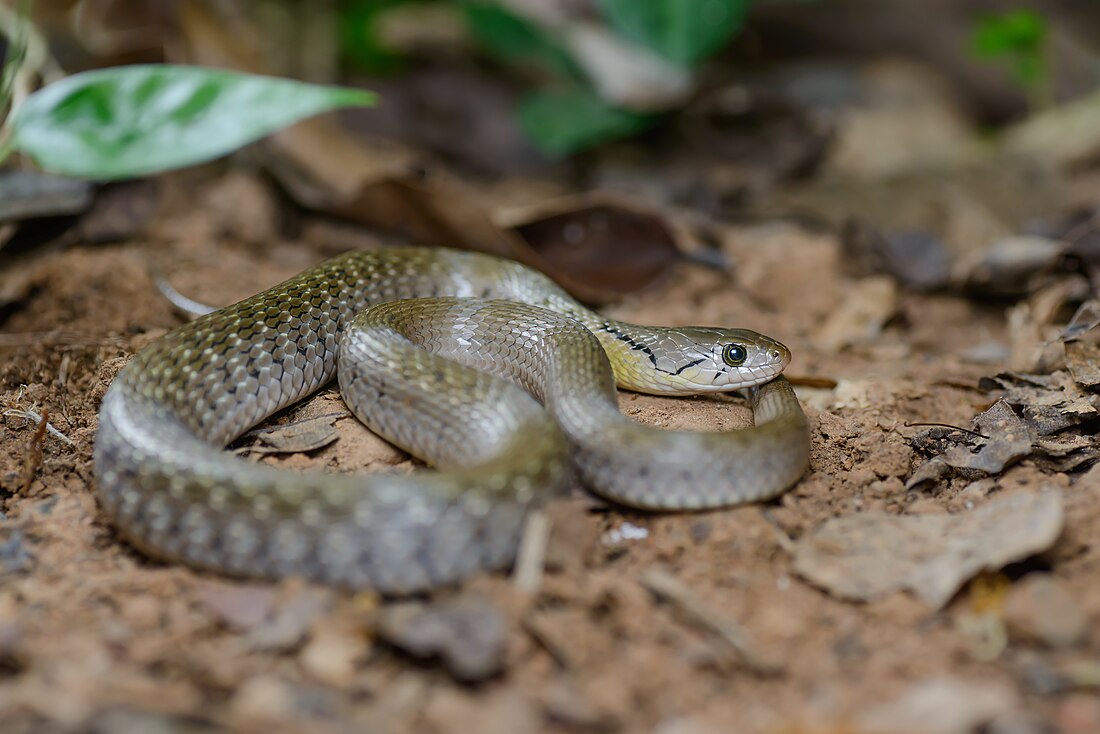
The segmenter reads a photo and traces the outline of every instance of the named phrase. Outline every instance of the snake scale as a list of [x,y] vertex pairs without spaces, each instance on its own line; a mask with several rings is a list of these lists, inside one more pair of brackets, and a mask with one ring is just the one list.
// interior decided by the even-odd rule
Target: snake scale
[[[109,519],[132,544],[154,557],[235,576],[271,579],[295,574],[343,586],[401,594],[455,582],[480,569],[498,569],[512,562],[528,511],[568,487],[572,470],[594,491],[623,505],[646,509],[703,509],[776,496],[797,480],[808,465],[809,437],[806,418],[782,372],[791,355],[779,342],[741,329],[643,327],[606,318],[580,305],[545,276],[516,263],[480,254],[432,248],[392,247],[353,252],[328,260],[269,290],[180,326],[141,350],[115,378],[101,404],[95,454],[98,497]],[[238,459],[221,449],[263,419],[311,394],[337,376],[348,405],[371,429],[439,469],[405,474],[350,475],[284,471]],[[621,415],[616,404],[615,381],[623,388],[650,393],[684,394],[745,389],[754,411],[756,426],[731,432],[693,433],[648,428]]]

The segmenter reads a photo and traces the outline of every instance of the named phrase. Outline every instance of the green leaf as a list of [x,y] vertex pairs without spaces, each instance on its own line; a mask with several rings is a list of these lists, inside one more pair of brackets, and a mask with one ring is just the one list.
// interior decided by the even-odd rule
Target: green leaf
[[377,35],[377,24],[380,17],[399,6],[411,4],[415,0],[344,0],[337,5],[342,56],[358,69],[375,74],[392,74],[401,70],[404,60],[401,55],[385,47]]
[[1041,52],[1045,40],[1046,26],[1044,18],[1031,10],[1018,10],[999,15],[981,18],[975,30],[973,40],[974,52],[981,56],[994,57],[1009,54],[1035,54]]
[[641,45],[672,61],[687,65],[695,64],[722,47],[741,26],[750,0],[602,0],[601,6],[605,16],[620,35]]
[[377,97],[371,92],[347,88],[318,86],[290,80],[197,67],[168,65],[140,65],[103,69],[76,74],[41,89],[26,99],[12,119],[14,147],[30,157],[44,170],[60,174],[106,180],[138,176],[195,164],[216,158],[304,118],[335,108],[372,105]]
[[581,73],[569,55],[552,36],[535,25],[497,5],[485,2],[469,1],[462,3],[467,23],[478,43],[490,53],[507,63],[525,62],[538,65],[553,73],[580,79]]
[[659,118],[653,115],[644,115],[609,106],[592,91],[585,89],[534,92],[522,102],[519,109],[519,120],[527,135],[540,150],[551,157],[561,157],[607,141],[633,135],[649,127]]
[[[1009,66],[1019,83],[1025,86],[1035,87],[1032,94],[1038,94],[1038,88],[1049,84],[1045,60],[1045,47],[1047,31],[1046,22],[1042,16],[1030,10],[1017,10],[1002,14],[983,17],[976,26],[972,39],[973,53],[979,57],[1000,60]],[[1044,92],[1038,96],[1046,96]]]

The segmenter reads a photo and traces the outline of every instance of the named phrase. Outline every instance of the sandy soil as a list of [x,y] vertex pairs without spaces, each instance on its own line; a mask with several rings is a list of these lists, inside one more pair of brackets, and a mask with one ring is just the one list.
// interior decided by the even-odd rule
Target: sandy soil
[[[1096,663],[1100,594],[1094,579],[1100,559],[1100,474],[1059,474],[1026,459],[960,500],[969,479],[944,480],[907,491],[904,482],[922,461],[910,444],[926,421],[966,426],[997,397],[977,388],[978,378],[1001,370],[977,344],[1007,345],[1005,308],[946,295],[916,295],[848,272],[837,239],[778,224],[725,229],[723,250],[738,265],[733,277],[684,263],[662,287],[609,308],[614,315],[642,322],[742,325],[777,336],[797,355],[789,369],[812,423],[812,469],[796,487],[774,503],[699,514],[649,515],[608,507],[580,493],[549,508],[553,525],[545,573],[536,591],[521,591],[504,575],[479,577],[461,588],[402,604],[288,581],[273,585],[240,583],[149,561],[119,541],[96,507],[91,459],[98,401],[127,357],[182,320],[154,287],[149,270],[158,266],[182,292],[210,303],[227,303],[266,287],[326,256],[310,244],[262,230],[242,238],[239,222],[250,215],[176,191],[142,239],[98,246],[81,243],[26,259],[4,276],[23,283],[0,323],[8,341],[0,352],[0,484],[0,720],[7,732],[77,731],[562,732],[989,732],[1100,732],[1096,681],[1066,673]],[[1053,550],[968,585],[940,610],[901,590],[862,604],[837,598],[794,573],[791,545],[830,518],[874,511],[908,515],[957,513],[1003,495],[1059,487],[1066,502],[1065,531]],[[1040,576],[1055,581],[1067,605],[1087,621],[1085,634],[1067,643],[1019,632],[1003,603],[1025,579]],[[339,417],[340,440],[318,451],[263,459],[291,469],[338,471],[410,468],[411,462],[347,417]],[[719,430],[747,424],[750,412],[734,399],[665,399],[622,394],[622,408],[638,421],[666,427]],[[484,639],[479,648],[419,660],[402,648],[408,618],[433,614],[445,637]],[[278,419],[285,422],[344,409],[330,390]],[[33,406],[73,443],[47,435],[35,457],[35,424],[18,413]],[[747,662],[730,638],[742,639],[766,664]],[[672,592],[657,589],[672,577]]]

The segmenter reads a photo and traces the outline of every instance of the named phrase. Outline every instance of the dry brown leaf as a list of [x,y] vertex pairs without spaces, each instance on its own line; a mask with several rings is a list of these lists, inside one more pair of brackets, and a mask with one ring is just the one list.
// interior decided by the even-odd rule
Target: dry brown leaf
[[255,453],[259,454],[282,453],[301,453],[323,448],[339,439],[339,432],[334,426],[336,419],[349,415],[346,413],[327,413],[322,415],[268,428],[251,431],[245,436],[259,439],[264,445],[249,446],[238,450],[239,453]]
[[1004,400],[999,400],[989,409],[975,418],[975,423],[979,431],[987,437],[977,452],[973,452],[969,447],[955,446],[944,453],[943,458],[948,465],[958,469],[973,469],[989,474],[999,474],[1010,464],[1030,454],[1032,450],[1032,443],[1028,429]]
[[441,658],[449,672],[457,679],[470,682],[483,680],[501,672],[505,663],[508,627],[502,612],[488,599],[478,595],[469,594],[455,599],[432,604],[409,602],[393,604],[383,609],[377,632],[381,638],[398,648],[418,658]]
[[867,602],[898,590],[909,590],[934,609],[944,607],[967,580],[983,570],[994,570],[1052,547],[1063,527],[1063,506],[1060,491],[1037,493],[1023,493],[993,500],[970,512],[953,515],[897,515],[866,513],[831,519],[797,542],[794,552],[794,568],[798,574],[837,597]]

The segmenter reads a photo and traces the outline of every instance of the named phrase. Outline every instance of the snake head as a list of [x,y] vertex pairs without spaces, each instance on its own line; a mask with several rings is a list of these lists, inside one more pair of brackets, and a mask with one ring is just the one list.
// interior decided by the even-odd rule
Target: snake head
[[[620,350],[612,359],[621,386],[641,392],[670,395],[685,395],[712,392],[724,392],[747,388],[765,383],[780,375],[791,360],[791,351],[780,342],[751,330],[702,327],[651,328],[643,335],[632,335],[631,350]],[[624,384],[623,375],[629,373],[629,384]]]

